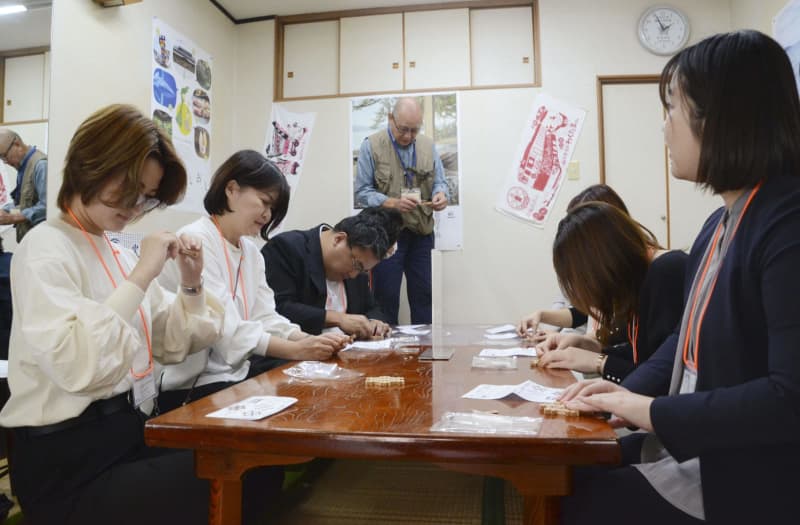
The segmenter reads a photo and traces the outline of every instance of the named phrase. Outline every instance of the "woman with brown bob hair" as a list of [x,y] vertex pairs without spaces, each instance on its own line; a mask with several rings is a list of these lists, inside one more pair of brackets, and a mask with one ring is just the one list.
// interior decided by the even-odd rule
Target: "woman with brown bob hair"
[[586,373],[597,373],[618,384],[640,363],[648,359],[672,332],[679,321],[683,297],[681,287],[685,273],[686,254],[680,251],[663,251],[649,232],[617,207],[601,202],[587,202],[574,208],[560,221],[553,247],[553,264],[562,290],[576,309],[590,313],[602,327],[621,327],[628,335],[626,343],[610,346],[602,331],[598,338],[574,336],[570,339],[572,346],[557,345],[558,339],[550,339],[539,345],[544,354],[540,357],[540,367],[566,368]]
[[[12,324],[9,363],[10,398],[0,414],[0,424],[13,430],[14,442],[10,464],[13,487],[27,519],[34,523],[85,524],[92,523],[198,523],[205,519],[208,484],[195,478],[191,453],[157,451],[144,445],[143,424],[152,407],[155,394],[154,362],[176,362],[214,342],[220,334],[223,315],[221,304],[203,292],[201,277],[203,265],[202,243],[196,239],[160,230],[144,237],[139,258],[125,248],[111,243],[104,232],[122,230],[129,222],[157,207],[177,202],[186,187],[186,173],[171,144],[149,119],[131,106],[115,105],[99,110],[82,123],[70,142],[58,202],[61,212],[27,234],[10,264],[14,316]],[[183,285],[176,296],[165,292],[154,280],[168,259],[176,260]]]
[[[622,386],[606,381],[584,381],[569,388],[561,398],[570,408],[612,412],[614,424],[641,427],[638,455],[614,469],[573,470],[573,495],[562,500],[562,524],[606,523],[658,525],[767,523],[774,525],[797,523],[797,474],[800,470],[800,318],[797,307],[800,287],[800,101],[789,57],[777,42],[757,31],[739,31],[711,36],[673,56],[663,70],[659,89],[666,114],[664,133],[673,176],[696,183],[720,195],[723,206],[708,217],[690,251],[684,288],[685,304],[679,328],[652,357],[633,372]],[[627,436],[622,447],[629,449],[634,436]]]

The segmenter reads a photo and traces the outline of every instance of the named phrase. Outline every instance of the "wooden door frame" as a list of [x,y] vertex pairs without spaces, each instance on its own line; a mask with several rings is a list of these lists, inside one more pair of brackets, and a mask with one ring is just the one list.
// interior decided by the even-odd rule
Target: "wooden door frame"
[[[660,75],[651,75],[643,74],[641,75],[598,75],[596,84],[597,96],[598,130],[599,158],[599,165],[600,183],[605,184],[606,180],[605,167],[605,143],[603,88],[607,85],[620,85],[659,84],[660,80]],[[667,150],[665,145],[664,150],[664,178],[666,201],[666,207],[665,212],[666,216],[667,248],[671,247],[670,204],[669,177],[669,167]]]

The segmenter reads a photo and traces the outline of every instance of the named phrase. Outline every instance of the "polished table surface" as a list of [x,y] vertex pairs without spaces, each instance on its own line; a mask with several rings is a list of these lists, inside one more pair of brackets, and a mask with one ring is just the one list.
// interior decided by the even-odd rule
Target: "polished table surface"
[[[420,361],[415,354],[380,351],[349,351],[341,353],[336,360],[341,367],[361,372],[365,375],[355,380],[304,380],[293,378],[276,369],[146,422],[145,439],[150,446],[194,449],[197,476],[211,480],[210,524],[240,523],[241,473],[254,466],[305,462],[313,457],[427,461],[452,470],[500,477],[511,481],[525,498],[525,524],[558,522],[558,497],[569,493],[571,465],[616,464],[621,460],[615,433],[604,420],[584,417],[546,417],[537,436],[446,433],[429,430],[446,412],[486,411],[511,416],[542,417],[538,404],[513,396],[500,400],[470,400],[460,397],[478,384],[517,384],[529,379],[548,387],[564,387],[575,381],[569,371],[552,371],[529,367],[531,358],[519,357],[517,370],[488,370],[471,368],[471,360],[482,348],[507,347],[507,342],[487,341],[482,337],[486,326],[447,326],[444,340],[455,352],[449,361]],[[299,401],[278,414],[259,421],[207,418],[206,414],[254,395],[294,396]],[[364,377],[388,375],[404,377],[404,386],[366,387]]]

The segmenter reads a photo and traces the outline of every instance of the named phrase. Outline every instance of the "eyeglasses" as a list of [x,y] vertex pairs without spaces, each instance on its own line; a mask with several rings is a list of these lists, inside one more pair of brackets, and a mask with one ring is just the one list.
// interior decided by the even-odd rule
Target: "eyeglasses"
[[353,270],[359,273],[359,274],[368,272],[363,263],[357,259],[355,257],[352,250],[352,247],[350,247],[351,255],[352,266]]
[[134,207],[137,208],[141,207],[142,212],[148,212],[154,209],[160,205],[161,201],[157,198],[147,196],[141,193],[138,197]]
[[408,134],[415,136],[419,133],[420,127],[413,127],[415,128],[404,126],[400,126],[395,123],[395,126],[400,136]]
[[7,159],[8,154],[16,143],[16,138],[14,138],[10,143],[7,149],[6,150],[0,157],[3,161],[6,161]]

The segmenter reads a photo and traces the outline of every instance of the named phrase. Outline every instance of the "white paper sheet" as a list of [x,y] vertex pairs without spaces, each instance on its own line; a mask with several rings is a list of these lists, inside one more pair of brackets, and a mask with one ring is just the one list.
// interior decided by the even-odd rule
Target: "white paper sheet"
[[555,402],[564,389],[553,388],[544,386],[529,380],[524,382],[516,385],[495,385],[481,384],[462,396],[463,398],[472,399],[479,399],[490,400],[501,399],[514,394],[528,401],[542,403]]
[[507,333],[489,334],[490,333],[485,334],[485,339],[490,340],[500,340],[517,339],[518,337],[516,333],[512,332],[505,332]]
[[[432,331],[429,329],[420,329],[408,327],[396,327],[395,331],[408,335],[427,335]],[[418,325],[421,326],[426,326],[424,325]]]
[[227,407],[208,414],[207,417],[246,420],[259,420],[281,411],[297,402],[297,399],[292,397],[272,396],[252,396]]
[[485,330],[485,334],[498,334],[506,332],[513,332],[516,330],[516,326],[511,324],[506,324],[494,327]]
[[391,349],[393,340],[391,337],[387,339],[380,340],[374,341],[357,341],[348,345],[340,351],[345,351],[354,349],[363,350],[384,350]]
[[512,356],[533,357],[537,357],[536,348],[527,348],[515,347],[517,348],[499,349],[482,349],[478,356],[487,357],[508,357]]

